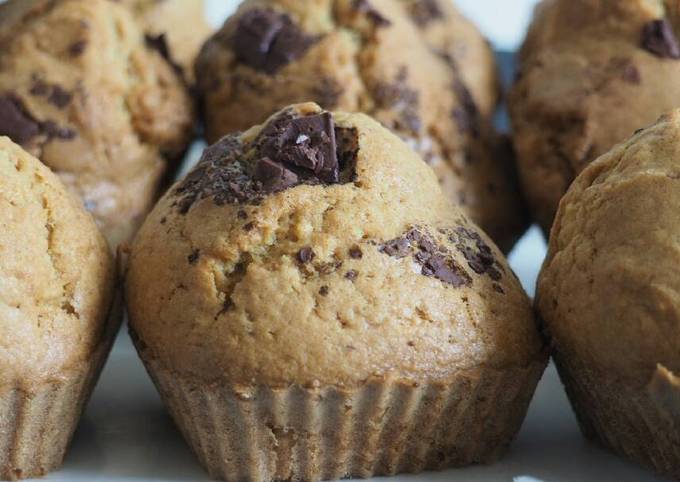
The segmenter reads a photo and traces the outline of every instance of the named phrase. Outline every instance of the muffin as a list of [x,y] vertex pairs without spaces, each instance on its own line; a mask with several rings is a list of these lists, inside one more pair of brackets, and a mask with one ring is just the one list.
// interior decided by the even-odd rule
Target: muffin
[[147,33],[147,41],[157,46],[191,84],[194,79],[194,62],[202,44],[212,32],[206,20],[204,0],[119,0],[133,11]]
[[410,472],[493,461],[503,452],[519,428],[547,359],[529,301],[497,247],[467,217],[447,202],[432,171],[406,144],[364,114],[330,113],[311,103],[286,108],[244,134],[230,134],[206,150],[199,164],[164,196],[145,222],[130,251],[126,287],[131,331],[136,347],[173,418],[211,475],[226,480],[319,480]]
[[[496,87],[488,92],[480,78],[484,76],[493,77],[493,65],[489,56],[465,60],[451,39],[443,33],[463,22],[453,8],[441,6],[442,18],[436,18],[429,23],[414,13],[414,3],[401,0],[337,0],[321,2],[313,0],[248,0],[204,46],[196,62],[197,85],[201,99],[208,141],[213,143],[225,134],[244,130],[267,119],[270,115],[292,103],[314,101],[327,109],[365,112],[402,137],[434,169],[445,192],[506,251],[526,229],[526,217],[518,192],[512,155],[507,143],[493,131],[489,114],[497,97]],[[461,72],[479,60],[479,66],[470,69],[470,77],[479,78],[474,96]],[[477,104],[477,97],[484,102],[484,111]]]
[[509,103],[521,180],[530,207],[544,231],[548,233],[560,200],[575,177],[592,161],[629,137],[635,130],[652,124],[658,116],[680,105],[680,87],[676,81],[680,74],[680,49],[676,34],[680,26],[679,3],[668,1],[628,0],[545,0],[537,7],[535,17],[520,55],[518,78],[510,96]]
[[680,360],[680,280],[677,269],[680,259],[680,227],[677,222],[680,202],[680,112],[675,111],[595,161],[578,176],[562,201],[551,233],[549,253],[538,282],[537,306],[554,349],[553,356],[584,434],[616,452],[678,479],[680,475]]
[[126,9],[109,0],[11,0],[0,6],[0,135],[6,135],[37,157],[59,175],[70,191],[78,195],[95,218],[112,246],[130,238],[154,202],[165,175],[185,149],[192,131],[192,104],[181,78],[159,52],[145,43],[144,34]]
[[108,353],[120,320],[120,303],[114,303],[114,264],[106,243],[91,217],[51,171],[6,137],[0,137],[0,165],[2,184],[0,191],[0,312],[0,475],[3,480],[41,476],[60,465],[71,437]]

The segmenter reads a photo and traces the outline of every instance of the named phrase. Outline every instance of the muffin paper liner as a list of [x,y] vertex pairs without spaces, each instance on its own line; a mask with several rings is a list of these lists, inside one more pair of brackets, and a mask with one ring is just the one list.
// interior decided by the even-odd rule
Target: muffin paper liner
[[106,360],[122,319],[123,305],[119,295],[112,306],[102,338],[89,363],[80,368],[65,373],[57,379],[34,385],[22,386],[20,380],[15,387],[6,387],[0,394],[0,479],[11,480],[41,476],[61,465],[69,443]]
[[680,387],[664,376],[663,372],[669,373],[660,366],[647,386],[640,386],[624,378],[617,378],[606,372],[587,367],[571,365],[565,362],[556,354],[556,364],[582,431],[586,437],[621,455],[657,471],[680,480],[680,404]]
[[260,386],[245,387],[225,383],[205,384],[185,378],[165,369],[152,359],[146,359],[145,364],[169,411],[186,439],[211,476],[228,481],[261,481],[284,480],[309,481],[406,473],[494,461],[503,453],[520,427],[536,385],[545,367],[543,359],[527,366],[505,369],[479,368],[457,373],[451,381],[422,384],[399,380],[370,379],[360,388],[350,389],[333,386],[309,388],[294,386],[283,388]]

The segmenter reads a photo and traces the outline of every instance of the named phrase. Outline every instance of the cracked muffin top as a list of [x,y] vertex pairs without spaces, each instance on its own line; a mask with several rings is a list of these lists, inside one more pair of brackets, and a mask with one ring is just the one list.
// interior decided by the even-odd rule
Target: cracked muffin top
[[483,39],[446,1],[364,0],[246,0],[219,31],[206,42],[196,62],[197,86],[201,99],[208,140],[213,142],[226,134],[243,130],[262,122],[279,109],[294,103],[314,101],[326,109],[366,113],[390,129],[409,144],[434,169],[445,192],[504,249],[509,249],[526,227],[526,220],[515,181],[513,160],[509,147],[493,130],[489,117],[498,99],[494,58]]
[[592,373],[605,373],[636,388],[645,387],[656,376],[672,381],[676,398],[680,384],[676,378],[680,371],[680,280],[677,267],[680,262],[680,226],[677,221],[680,210],[680,110],[664,116],[653,126],[637,134],[594,162],[577,178],[562,201],[552,230],[548,255],[538,282],[537,306],[561,359],[571,366],[582,367]]
[[117,0],[132,10],[147,34],[148,41],[157,45],[162,53],[179,69],[188,82],[193,83],[194,75],[194,61],[203,43],[212,31],[205,18],[205,5],[203,0]]
[[144,34],[126,8],[107,0],[12,0],[0,5],[0,135],[8,136],[55,171],[70,190],[81,198],[113,246],[129,238],[155,199],[159,185],[169,163],[184,151],[193,128],[192,104],[180,77],[158,51],[145,41]]
[[312,103],[285,108],[260,125],[240,134],[228,135],[206,150],[199,164],[166,194],[148,218],[131,248],[126,287],[131,329],[138,348],[170,370],[208,381],[226,378],[235,383],[250,384],[253,380],[270,385],[329,383],[350,386],[373,376],[445,379],[455,371],[482,365],[489,367],[525,366],[538,358],[542,347],[528,298],[498,249],[466,216],[447,202],[431,169],[397,137],[364,114],[329,113]]
[[535,216],[545,231],[549,231],[560,200],[573,180],[589,163],[632,135],[636,130],[650,125],[661,115],[680,105],[680,85],[675,81],[680,75],[680,47],[677,36],[680,31],[680,3],[668,0],[544,0],[537,8],[533,22],[521,51],[518,77],[509,100],[514,140],[522,182],[527,200]]
[[2,180],[0,195],[0,315],[0,386],[21,384],[25,389],[32,383],[46,382],[70,369],[77,369],[87,363],[99,340],[109,313],[114,285],[114,264],[106,243],[91,217],[76,198],[67,192],[58,178],[46,167],[7,138],[0,136],[0,168]]

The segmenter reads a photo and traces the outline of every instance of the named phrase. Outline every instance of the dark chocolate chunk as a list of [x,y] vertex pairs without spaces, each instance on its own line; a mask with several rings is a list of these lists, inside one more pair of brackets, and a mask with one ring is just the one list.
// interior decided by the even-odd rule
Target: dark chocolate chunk
[[71,140],[77,137],[77,132],[71,128],[65,127],[60,126],[53,121],[49,120],[40,124],[41,129],[48,137],[52,138],[56,138],[62,140]]
[[349,254],[352,259],[360,259],[363,257],[363,253],[360,247],[356,245],[349,249]]
[[68,49],[69,54],[73,57],[77,57],[83,54],[87,46],[87,41],[83,39],[84,40],[79,40],[70,45]]
[[448,239],[455,244],[457,249],[461,252],[468,263],[468,266],[476,273],[480,275],[487,274],[493,281],[499,281],[502,277],[503,268],[495,257],[490,247],[477,232],[472,229],[460,226],[451,231]]
[[398,258],[402,258],[406,256],[410,253],[410,244],[408,239],[404,238],[396,238],[396,239],[389,241],[385,243],[380,247],[380,251],[390,256]]
[[257,164],[254,176],[255,180],[261,183],[264,189],[270,192],[276,192],[293,186],[298,183],[298,176],[293,172],[282,165],[266,157],[259,160]]
[[410,4],[410,15],[419,27],[424,27],[433,21],[443,18],[443,13],[437,0],[416,0]]
[[303,264],[306,264],[312,261],[315,257],[316,256],[314,252],[311,247],[304,247],[298,251],[297,256],[298,261]]
[[200,256],[200,250],[196,249],[192,251],[192,253],[187,257],[189,264],[193,265],[194,264],[197,262]]
[[47,101],[60,109],[62,109],[70,103],[72,99],[72,93],[66,90],[58,85],[53,85],[50,93],[48,97]]
[[646,23],[643,28],[641,44],[642,48],[662,58],[680,59],[680,47],[677,39],[669,21],[665,19],[659,19]]
[[303,56],[316,39],[306,34],[295,25],[289,16],[270,9],[253,9],[242,15],[238,22],[233,40],[234,53],[240,61],[253,68],[271,75],[289,63]]
[[0,96],[0,135],[4,135],[9,137],[15,142],[21,144],[27,142],[36,136],[40,134],[40,125],[26,110],[23,104],[19,98],[11,93]]
[[351,281],[355,281],[358,276],[358,271],[353,269],[346,272],[348,273],[345,274],[345,278]]
[[323,182],[334,183],[339,181],[339,169],[334,124],[331,113],[325,112],[321,114],[273,121],[262,130],[259,146],[260,154],[290,168],[299,168],[296,172],[301,175],[313,175]]
[[326,285],[322,285],[319,290],[319,294],[322,296],[327,296],[329,292],[329,287]]
[[369,0],[354,0],[353,6],[355,10],[363,14],[377,27],[387,27],[391,25],[391,21],[385,17],[371,4]]

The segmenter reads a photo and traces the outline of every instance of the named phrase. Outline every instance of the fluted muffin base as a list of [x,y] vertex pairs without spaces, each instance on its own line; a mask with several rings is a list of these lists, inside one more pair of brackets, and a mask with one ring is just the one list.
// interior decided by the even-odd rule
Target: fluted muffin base
[[680,385],[673,386],[660,370],[656,372],[647,386],[639,386],[632,380],[612,377],[609,373],[590,367],[576,366],[565,362],[558,353],[555,357],[558,370],[582,431],[586,437],[599,443],[609,450],[659,472],[680,480],[680,403]]
[[105,363],[122,320],[123,304],[120,295],[113,304],[102,338],[90,361],[79,368],[65,373],[57,379],[39,384],[24,385],[21,380],[14,386],[8,386],[0,392],[0,480],[11,480],[38,477],[42,476],[61,465],[67,449],[85,407]]
[[211,476],[228,481],[263,481],[282,480],[311,481],[405,473],[494,461],[503,453],[519,429],[536,385],[545,367],[543,360],[521,367],[499,370],[483,368],[460,372],[448,383],[430,383],[421,385],[406,381],[370,380],[358,389],[330,387],[304,388],[295,385],[289,388],[247,387],[222,384],[207,385],[192,381],[164,369],[155,360],[145,359],[145,364],[169,411],[186,439]]

